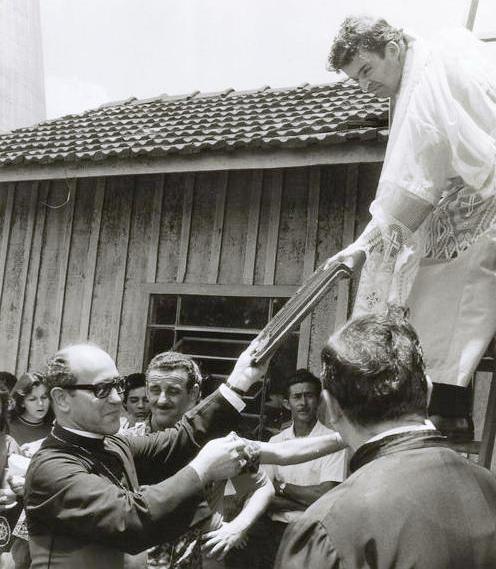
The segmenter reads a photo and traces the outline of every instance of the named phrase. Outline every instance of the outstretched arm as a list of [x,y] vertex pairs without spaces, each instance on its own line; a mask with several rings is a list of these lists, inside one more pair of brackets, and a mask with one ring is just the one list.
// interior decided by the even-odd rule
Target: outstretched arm
[[335,432],[330,434],[317,437],[303,437],[281,442],[259,442],[249,441],[260,446],[260,462],[263,464],[271,464],[284,465],[297,464],[318,458],[345,449],[346,445],[343,441],[339,433]]
[[215,557],[222,560],[230,550],[235,547],[244,547],[246,544],[246,532],[264,512],[268,508],[275,493],[273,485],[267,476],[264,474],[260,484],[248,497],[245,501],[241,512],[231,522],[223,523],[221,527],[216,530],[207,533],[204,537],[205,541],[204,546],[207,551],[208,557]]

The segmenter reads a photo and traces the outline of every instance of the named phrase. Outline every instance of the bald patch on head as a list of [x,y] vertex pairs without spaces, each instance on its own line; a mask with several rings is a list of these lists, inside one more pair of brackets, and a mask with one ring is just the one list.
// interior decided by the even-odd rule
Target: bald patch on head
[[114,361],[109,354],[99,347],[92,344],[75,344],[67,347],[57,352],[56,357],[61,357],[66,361],[73,375],[77,377],[80,382],[93,382],[99,379],[105,379],[117,376],[118,372]]

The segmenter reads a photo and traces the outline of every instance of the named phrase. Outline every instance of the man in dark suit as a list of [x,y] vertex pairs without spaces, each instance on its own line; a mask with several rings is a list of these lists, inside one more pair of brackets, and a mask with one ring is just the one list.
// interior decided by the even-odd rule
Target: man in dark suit
[[[84,344],[69,347],[58,352],[49,362],[45,377],[47,387],[51,395],[56,422],[51,434],[33,458],[27,474],[25,496],[32,562],[32,568],[119,569],[123,567],[125,553],[136,553],[165,539],[174,539],[188,528],[199,504],[204,498],[204,488],[211,482],[236,475],[246,461],[243,457],[244,442],[228,437],[209,442],[198,452],[209,439],[223,435],[234,427],[243,404],[237,393],[245,391],[261,377],[261,370],[250,367],[250,356],[246,353],[241,356],[227,384],[185,415],[181,422],[170,429],[143,437],[117,436],[121,406],[120,394],[124,386],[111,357],[97,346]],[[139,488],[137,480],[150,486]]]
[[300,520],[289,526],[279,549],[276,565],[277,569],[299,569],[303,567],[334,569],[372,568],[377,569],[488,569],[496,566],[496,480],[490,472],[460,456],[446,445],[445,441],[426,419],[426,413],[430,380],[425,375],[420,345],[415,331],[397,310],[390,309],[387,315],[368,315],[349,322],[329,340],[322,352],[322,370],[323,392],[335,428],[355,452],[351,461],[352,476],[312,505]]

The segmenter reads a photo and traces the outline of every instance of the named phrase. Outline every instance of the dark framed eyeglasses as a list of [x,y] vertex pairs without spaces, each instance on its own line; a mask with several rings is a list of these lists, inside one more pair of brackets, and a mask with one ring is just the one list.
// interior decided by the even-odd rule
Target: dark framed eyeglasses
[[99,399],[106,399],[109,395],[114,387],[120,396],[125,392],[125,378],[121,377],[117,377],[110,380],[92,384],[78,384],[63,387],[66,389],[83,390],[92,391],[95,397]]

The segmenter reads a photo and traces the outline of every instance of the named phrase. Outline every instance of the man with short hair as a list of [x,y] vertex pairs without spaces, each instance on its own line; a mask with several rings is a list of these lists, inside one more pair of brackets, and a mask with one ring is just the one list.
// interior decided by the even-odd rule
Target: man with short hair
[[392,26],[382,18],[349,16],[343,22],[330,50],[329,65],[332,70],[343,71],[366,91],[379,97],[390,98],[392,119],[386,153],[375,199],[370,208],[372,220],[356,241],[334,257],[358,272],[365,259],[353,315],[384,311],[387,302],[409,306],[412,320],[424,347],[427,370],[437,384],[433,399],[434,412],[450,419],[438,422],[446,432],[454,431],[458,438],[473,428],[464,416],[470,407],[470,394],[465,388],[496,330],[495,284],[496,280],[496,96],[496,65],[488,47],[464,29],[444,31],[428,41]]
[[420,344],[413,328],[397,310],[391,308],[387,315],[368,315],[352,320],[331,337],[322,351],[322,371],[323,393],[334,427],[355,452],[350,463],[352,473],[343,483],[326,494],[306,511],[299,520],[288,527],[280,547],[276,563],[276,569],[300,569],[304,567],[399,569],[485,569],[496,566],[496,480],[489,471],[467,460],[448,447],[444,438],[426,421],[430,382],[425,374]]
[[[345,479],[347,470],[347,460],[346,449],[301,464],[283,465],[263,465],[277,492],[272,500],[267,515],[259,521],[254,529],[247,550],[241,554],[248,558],[260,558],[260,567],[272,567],[283,534],[289,523],[300,518],[303,511],[323,495]],[[285,405],[291,411],[292,425],[270,439],[269,444],[285,444],[299,438],[311,438],[334,434],[332,430],[323,425],[318,419],[318,412],[321,395],[321,381],[306,369],[300,369],[287,381]]]
[[146,371],[147,392],[149,399],[151,413],[150,418],[150,425],[153,431],[160,430],[172,426],[181,419],[184,413],[196,405],[200,401],[202,378],[201,373],[195,361],[187,355],[172,351],[157,354],[150,362]]
[[[210,485],[207,494],[207,499],[198,507],[193,525],[175,541],[164,543],[152,548],[149,552],[149,559],[155,565],[166,568],[171,567],[181,559],[181,563],[193,569],[201,564],[202,554],[202,534],[209,532],[205,548],[222,557],[230,550],[243,542],[247,530],[263,512],[269,504],[274,492],[272,485],[263,471],[243,473],[232,478],[228,484],[229,490],[244,502],[243,512],[229,524],[224,523],[224,493],[226,481]],[[197,364],[190,356],[172,351],[157,354],[150,362],[146,370],[147,392],[150,404],[150,414],[146,421],[129,430],[128,434],[140,435],[162,431],[175,425],[190,410],[200,401],[202,376]],[[212,561],[204,560],[210,566],[219,566]]]
[[[243,392],[261,377],[262,370],[250,367],[251,357],[246,351],[238,361],[227,385],[223,386],[189,413],[172,429],[144,437],[114,436],[118,430],[123,386],[114,362],[108,354],[95,345],[81,344],[62,349],[49,360],[45,378],[52,400],[56,423],[52,432],[32,459],[26,478],[25,500],[33,569],[44,567],[70,567],[74,569],[122,568],[124,552],[136,553],[165,539],[173,539],[189,527],[198,505],[204,498],[204,489],[211,482],[228,478],[238,473],[245,462],[244,443],[232,437],[211,441],[198,453],[199,448],[209,439],[227,432],[235,425],[243,403],[234,391]],[[138,480],[146,486],[139,488]]]
[[125,390],[123,394],[123,406],[126,411],[126,417],[121,418],[121,429],[126,429],[135,426],[137,423],[145,421],[149,412],[149,403],[146,391],[146,385],[145,374],[141,373],[134,373],[125,377]]

